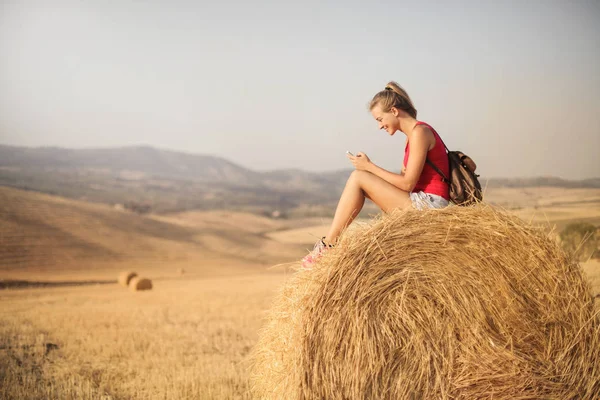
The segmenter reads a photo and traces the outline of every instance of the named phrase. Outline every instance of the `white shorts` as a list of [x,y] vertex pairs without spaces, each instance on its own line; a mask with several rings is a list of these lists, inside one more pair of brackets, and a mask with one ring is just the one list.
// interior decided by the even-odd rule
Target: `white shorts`
[[423,192],[422,190],[418,192],[412,192],[409,194],[412,202],[413,207],[418,210],[429,209],[437,209],[446,207],[449,205],[449,201],[438,195]]

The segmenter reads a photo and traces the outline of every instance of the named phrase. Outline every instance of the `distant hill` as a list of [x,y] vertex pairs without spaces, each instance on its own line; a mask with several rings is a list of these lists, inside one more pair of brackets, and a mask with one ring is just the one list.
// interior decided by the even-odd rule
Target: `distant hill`
[[260,174],[244,168],[219,157],[204,155],[196,155],[166,150],[161,150],[147,146],[140,146],[117,148],[95,149],[68,149],[52,147],[31,148],[6,146],[0,146],[0,166],[28,169],[40,168],[47,170],[73,170],[83,169],[100,173],[108,173],[128,179],[134,177],[138,179],[155,177],[172,178],[182,180],[205,181],[225,181],[231,184],[251,185],[260,181]]
[[[279,170],[267,172],[257,172],[238,165],[219,157],[156,149],[148,146],[98,149],[68,149],[52,147],[31,148],[0,145],[0,185],[36,191],[78,199],[112,204],[133,202],[147,205],[156,212],[202,209],[228,208],[250,211],[280,210],[284,212],[302,207],[312,207],[318,213],[318,206],[329,208],[334,207],[352,169],[328,172],[314,173],[298,170]],[[495,178],[481,181],[489,187],[517,187],[540,186],[600,188],[600,178],[577,181],[569,181],[552,177],[509,179]]]
[[342,188],[348,173],[313,174],[295,170],[285,170],[269,172],[258,172],[250,170],[218,157],[162,150],[146,146],[108,149],[86,149],[76,150],[50,147],[34,148],[0,146],[0,185],[36,191],[73,198],[112,204],[129,202],[148,203],[154,211],[177,211],[195,209],[229,208],[251,210],[290,210],[301,204],[326,204],[335,200]]
[[0,290],[4,279],[24,279],[29,275],[46,280],[68,280],[83,273],[94,278],[116,278],[118,269],[145,271],[156,270],[155,275],[172,275],[181,264],[189,271],[207,276],[258,268],[298,258],[305,253],[304,246],[276,242],[264,233],[287,228],[286,222],[253,215],[222,212],[225,216],[198,212],[185,215],[184,224],[178,215],[166,217],[144,217],[119,210],[107,205],[80,201],[0,186]]
[[492,178],[487,180],[488,187],[510,187],[514,188],[525,187],[552,187],[575,188],[600,188],[600,178],[596,178],[581,180],[567,180],[555,177],[535,177],[533,178]]

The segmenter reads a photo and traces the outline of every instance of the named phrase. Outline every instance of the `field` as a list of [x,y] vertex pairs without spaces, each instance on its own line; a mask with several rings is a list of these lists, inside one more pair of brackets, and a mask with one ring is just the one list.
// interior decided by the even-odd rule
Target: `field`
[[[288,263],[298,260],[315,239],[324,235],[329,219],[275,220],[248,214],[221,211],[193,212],[144,217],[100,205],[0,187],[0,377],[0,398],[145,399],[236,399],[249,398],[245,358],[257,339],[264,315],[276,291],[293,271]],[[487,199],[508,209],[527,220],[561,229],[570,221],[586,221],[600,226],[600,189],[529,188],[488,190]],[[115,282],[120,270],[132,270],[153,279],[154,289],[147,292],[131,292]],[[590,261],[583,265],[595,294],[600,294],[600,262]]]
[[2,292],[0,318],[0,398],[102,398],[179,399],[192,398],[213,399],[246,398],[246,372],[243,360],[256,340],[264,310],[268,307],[273,290],[282,283],[284,275],[270,274],[194,280],[169,280],[156,282],[152,292],[134,293],[114,284],[64,288],[8,290]]

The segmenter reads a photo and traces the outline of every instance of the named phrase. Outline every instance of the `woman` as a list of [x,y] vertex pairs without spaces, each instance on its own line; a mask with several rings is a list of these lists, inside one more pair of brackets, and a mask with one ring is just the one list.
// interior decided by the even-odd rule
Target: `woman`
[[444,144],[434,129],[426,123],[417,120],[417,111],[406,91],[393,81],[386,85],[385,89],[374,96],[369,106],[372,115],[379,124],[379,128],[384,130],[392,137],[398,130],[406,135],[406,142],[402,173],[390,172],[376,165],[363,153],[359,153],[355,156],[347,155],[356,169],[349,178],[340,199],[329,232],[315,245],[314,250],[302,259],[303,268],[310,268],[323,252],[334,244],[341,233],[354,219],[363,207],[365,198],[369,198],[386,213],[397,208],[405,209],[411,207],[421,210],[428,208],[443,208],[449,204],[449,188],[442,178],[426,161],[428,159],[447,176],[449,175],[448,159]]

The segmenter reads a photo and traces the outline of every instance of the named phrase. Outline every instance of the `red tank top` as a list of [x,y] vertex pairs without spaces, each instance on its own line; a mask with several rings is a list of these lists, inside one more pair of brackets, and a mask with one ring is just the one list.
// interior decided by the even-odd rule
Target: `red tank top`
[[[449,186],[443,181],[441,176],[427,163],[425,163],[418,181],[412,192],[417,192],[422,191],[426,193],[435,194],[440,196],[449,201]],[[417,120],[417,125],[425,125],[433,132],[436,142],[434,147],[427,152],[427,158],[448,177],[449,175],[449,165],[448,158],[445,147],[437,132],[428,124]],[[405,154],[403,164],[405,168],[409,159],[410,149],[410,143],[406,143]]]

